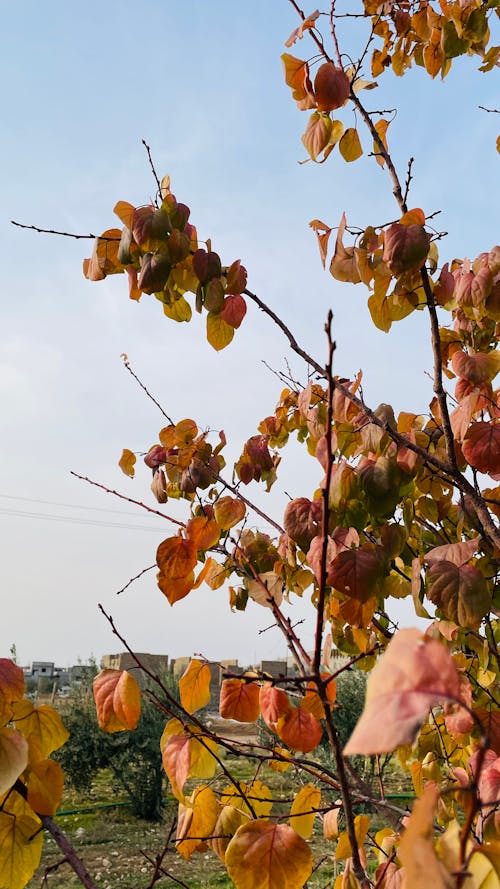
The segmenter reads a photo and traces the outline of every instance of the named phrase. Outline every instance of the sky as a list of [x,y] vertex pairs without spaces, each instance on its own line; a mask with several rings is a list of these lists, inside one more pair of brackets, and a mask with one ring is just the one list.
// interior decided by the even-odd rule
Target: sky
[[[144,296],[139,304],[130,301],[122,275],[96,284],[84,280],[80,266],[92,242],[37,234],[12,227],[10,220],[77,233],[99,232],[115,224],[112,208],[119,199],[138,205],[148,202],[156,189],[141,140],[148,141],[159,174],[169,173],[176,198],[190,206],[192,221],[228,264],[239,257],[249,271],[249,287],[284,318],[303,346],[321,362],[325,355],[323,325],[329,307],[334,312],[335,372],[348,378],[362,368],[367,403],[391,402],[397,410],[425,411],[431,397],[430,358],[425,315],[417,313],[385,334],[373,328],[366,305],[367,291],[336,282],[322,268],[309,221],[317,217],[335,227],[345,210],[349,223],[363,227],[398,218],[387,176],[369,156],[349,166],[334,152],[325,165],[307,164],[301,140],[308,116],[298,111],[282,78],[280,56],[298,18],[287,0],[250,0],[246,3],[169,0],[72,4],[57,0],[22,0],[2,10],[3,42],[1,57],[3,133],[0,145],[1,240],[4,249],[0,337],[0,507],[2,618],[0,625],[0,657],[16,646],[19,663],[48,659],[62,666],[123,649],[97,606],[101,602],[133,649],[178,656],[200,653],[210,658],[238,657],[242,664],[285,655],[284,642],[269,626],[269,614],[253,603],[244,614],[229,612],[227,591],[202,588],[172,608],[157,588],[152,570],[118,596],[123,584],[153,562],[157,545],[172,532],[160,519],[72,477],[71,470],[154,506],[148,470],[139,463],[135,480],[128,480],[116,466],[123,447],[142,452],[155,442],[164,419],[127,372],[119,355],[126,352],[133,368],[172,417],[193,417],[202,428],[224,429],[233,458],[278,400],[281,384],[272,370],[286,370],[287,347],[281,333],[253,306],[230,348],[216,354],[206,342],[200,318],[179,327],[165,318],[155,297]],[[369,100],[369,108],[399,109],[388,131],[389,145],[403,178],[410,155],[415,158],[409,205],[440,212],[437,225],[449,234],[441,243],[441,260],[476,255],[494,244],[498,202],[497,116],[477,109],[497,104],[498,76],[478,73],[475,60],[458,60],[445,82],[432,82],[419,69],[398,80],[388,74]],[[246,493],[280,518],[288,496],[310,496],[320,479],[319,467],[294,447],[270,498],[253,486]],[[314,53],[306,38],[291,51],[304,58]],[[290,606],[293,620],[309,613],[307,601]],[[293,374],[305,380],[304,365],[292,358]],[[409,625],[415,620],[405,604],[400,619]],[[304,643],[311,645],[311,629],[304,624]]]

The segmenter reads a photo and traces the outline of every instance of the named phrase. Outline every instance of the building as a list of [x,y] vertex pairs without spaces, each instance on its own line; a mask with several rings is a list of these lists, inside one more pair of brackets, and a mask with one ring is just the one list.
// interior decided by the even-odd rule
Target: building
[[135,659],[136,657],[142,666],[148,670],[155,676],[160,678],[166,674],[169,668],[169,660],[168,655],[164,655],[138,652],[134,652],[134,655],[126,651],[121,653],[104,655],[101,660],[101,669],[125,670],[134,676],[140,686],[143,687],[147,686],[151,681],[147,674],[138,665]]

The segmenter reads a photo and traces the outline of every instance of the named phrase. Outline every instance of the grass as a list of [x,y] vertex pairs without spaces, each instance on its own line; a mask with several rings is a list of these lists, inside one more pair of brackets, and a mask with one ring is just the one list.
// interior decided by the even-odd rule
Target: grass
[[[151,882],[155,857],[164,847],[170,826],[177,814],[177,803],[173,800],[165,807],[163,824],[156,824],[135,819],[127,808],[105,809],[58,817],[57,821],[68,836],[99,889],[147,889]],[[194,853],[190,861],[185,861],[172,844],[163,861],[163,867],[172,876],[163,876],[155,885],[156,889],[166,889],[181,885],[194,889],[231,889],[233,885],[222,864],[213,851],[207,848],[200,852]],[[29,884],[29,889],[81,889],[81,885],[67,862],[61,862],[62,854],[52,838],[46,837],[41,865]],[[307,884],[310,889],[321,889],[326,885],[330,887],[343,864],[335,861],[335,844],[323,838],[321,820],[316,818],[313,847],[316,869]],[[110,773],[103,771],[98,777],[93,787],[91,797],[80,795],[70,790],[66,791],[61,806],[62,811],[110,801],[117,802],[117,797],[112,787]],[[260,769],[257,776],[270,790],[273,797],[289,801],[280,805],[278,801],[272,809],[277,814],[288,811],[291,798],[298,788],[291,770],[282,774],[265,767]],[[248,759],[228,756],[225,763],[237,781],[249,782],[255,775],[255,768]],[[391,781],[392,789],[407,790],[407,779],[395,765]],[[374,815],[371,830],[376,831],[382,824]]]

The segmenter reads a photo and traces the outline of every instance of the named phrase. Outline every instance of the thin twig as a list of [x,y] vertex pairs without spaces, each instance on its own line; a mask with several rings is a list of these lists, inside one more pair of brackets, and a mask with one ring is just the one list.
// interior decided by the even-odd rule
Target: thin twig
[[146,142],[143,138],[142,143],[146,150],[149,162],[157,187],[158,196],[161,196],[161,183],[154,165],[152,158],[150,146]]
[[116,596],[122,593],[137,580],[141,577],[146,573],[158,567],[155,561],[155,563],[145,568],[136,575],[134,577],[130,578],[128,582],[120,589],[116,592]]
[[182,528],[185,528],[185,523],[149,506],[143,502],[127,496],[119,492],[93,480],[87,477],[70,470],[70,474],[79,479],[85,481],[85,482],[119,498],[140,507],[150,513],[165,519]]
[[42,233],[49,234],[71,238],[79,240],[82,239],[89,239],[94,240],[97,238],[104,241],[118,241],[121,239],[117,237],[105,237],[96,235],[91,233],[87,234],[77,234],[59,230],[47,229],[32,225],[23,224],[17,221],[11,220],[11,224],[22,229],[32,230],[38,233]]

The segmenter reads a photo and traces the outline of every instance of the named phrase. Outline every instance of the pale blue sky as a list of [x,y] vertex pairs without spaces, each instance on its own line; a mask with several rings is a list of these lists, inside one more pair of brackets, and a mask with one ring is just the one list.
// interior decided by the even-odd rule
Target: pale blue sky
[[[336,370],[347,377],[363,367],[365,395],[372,404],[391,400],[397,409],[425,410],[430,394],[424,315],[412,316],[387,336],[371,328],[363,289],[339,285],[322,269],[308,222],[315,217],[336,225],[344,209],[353,225],[379,224],[397,215],[386,176],[369,157],[349,167],[335,154],[324,166],[297,165],[305,154],[300,140],[308,115],[298,112],[283,81],[279,56],[297,17],[287,0],[206,3],[177,0],[72,4],[56,0],[20,2],[2,8],[3,137],[0,145],[3,264],[3,286],[0,367],[1,418],[0,521],[2,548],[0,575],[4,609],[0,630],[0,657],[16,642],[21,660],[54,659],[62,664],[117,648],[95,603],[104,602],[135,649],[180,655],[200,651],[208,656],[252,658],[284,654],[283,642],[273,633],[255,636],[268,617],[255,606],[245,615],[229,615],[224,592],[201,589],[172,609],[156,588],[153,572],[117,599],[113,592],[154,559],[155,546],[169,533],[147,516],[75,481],[68,475],[71,468],[139,498],[149,497],[147,472],[128,482],[116,465],[123,446],[142,451],[154,442],[163,421],[123,369],[119,355],[127,351],[134,367],[171,413],[226,432],[234,455],[276,403],[280,386],[260,360],[282,369],[286,346],[280,334],[253,308],[232,347],[218,355],[205,343],[198,315],[191,325],[177,326],[163,318],[158,302],[146,295],[139,306],[129,301],[123,277],[92,285],[81,277],[81,260],[89,253],[90,243],[55,239],[13,229],[9,219],[80,232],[102,230],[113,223],[112,207],[119,198],[143,204],[155,189],[140,139],[150,142],[159,173],[170,172],[175,195],[190,206],[201,237],[210,237],[226,263],[240,257],[249,270],[249,285],[285,318],[307,348],[322,361],[324,317],[331,305],[337,342]],[[430,211],[444,209],[438,224],[450,234],[441,247],[442,259],[475,255],[498,240],[498,157],[494,149],[499,117],[476,110],[478,105],[498,105],[498,76],[479,74],[474,60],[458,60],[445,83],[432,82],[418,69],[401,81],[388,75],[368,101],[369,108],[400,108],[387,134],[402,175],[409,156],[416,156],[410,203]],[[316,465],[295,456],[277,486],[274,507],[279,513],[285,494],[308,495],[319,477]],[[305,57],[314,53],[306,39],[292,51]],[[113,522],[147,527],[151,530],[116,529]]]

